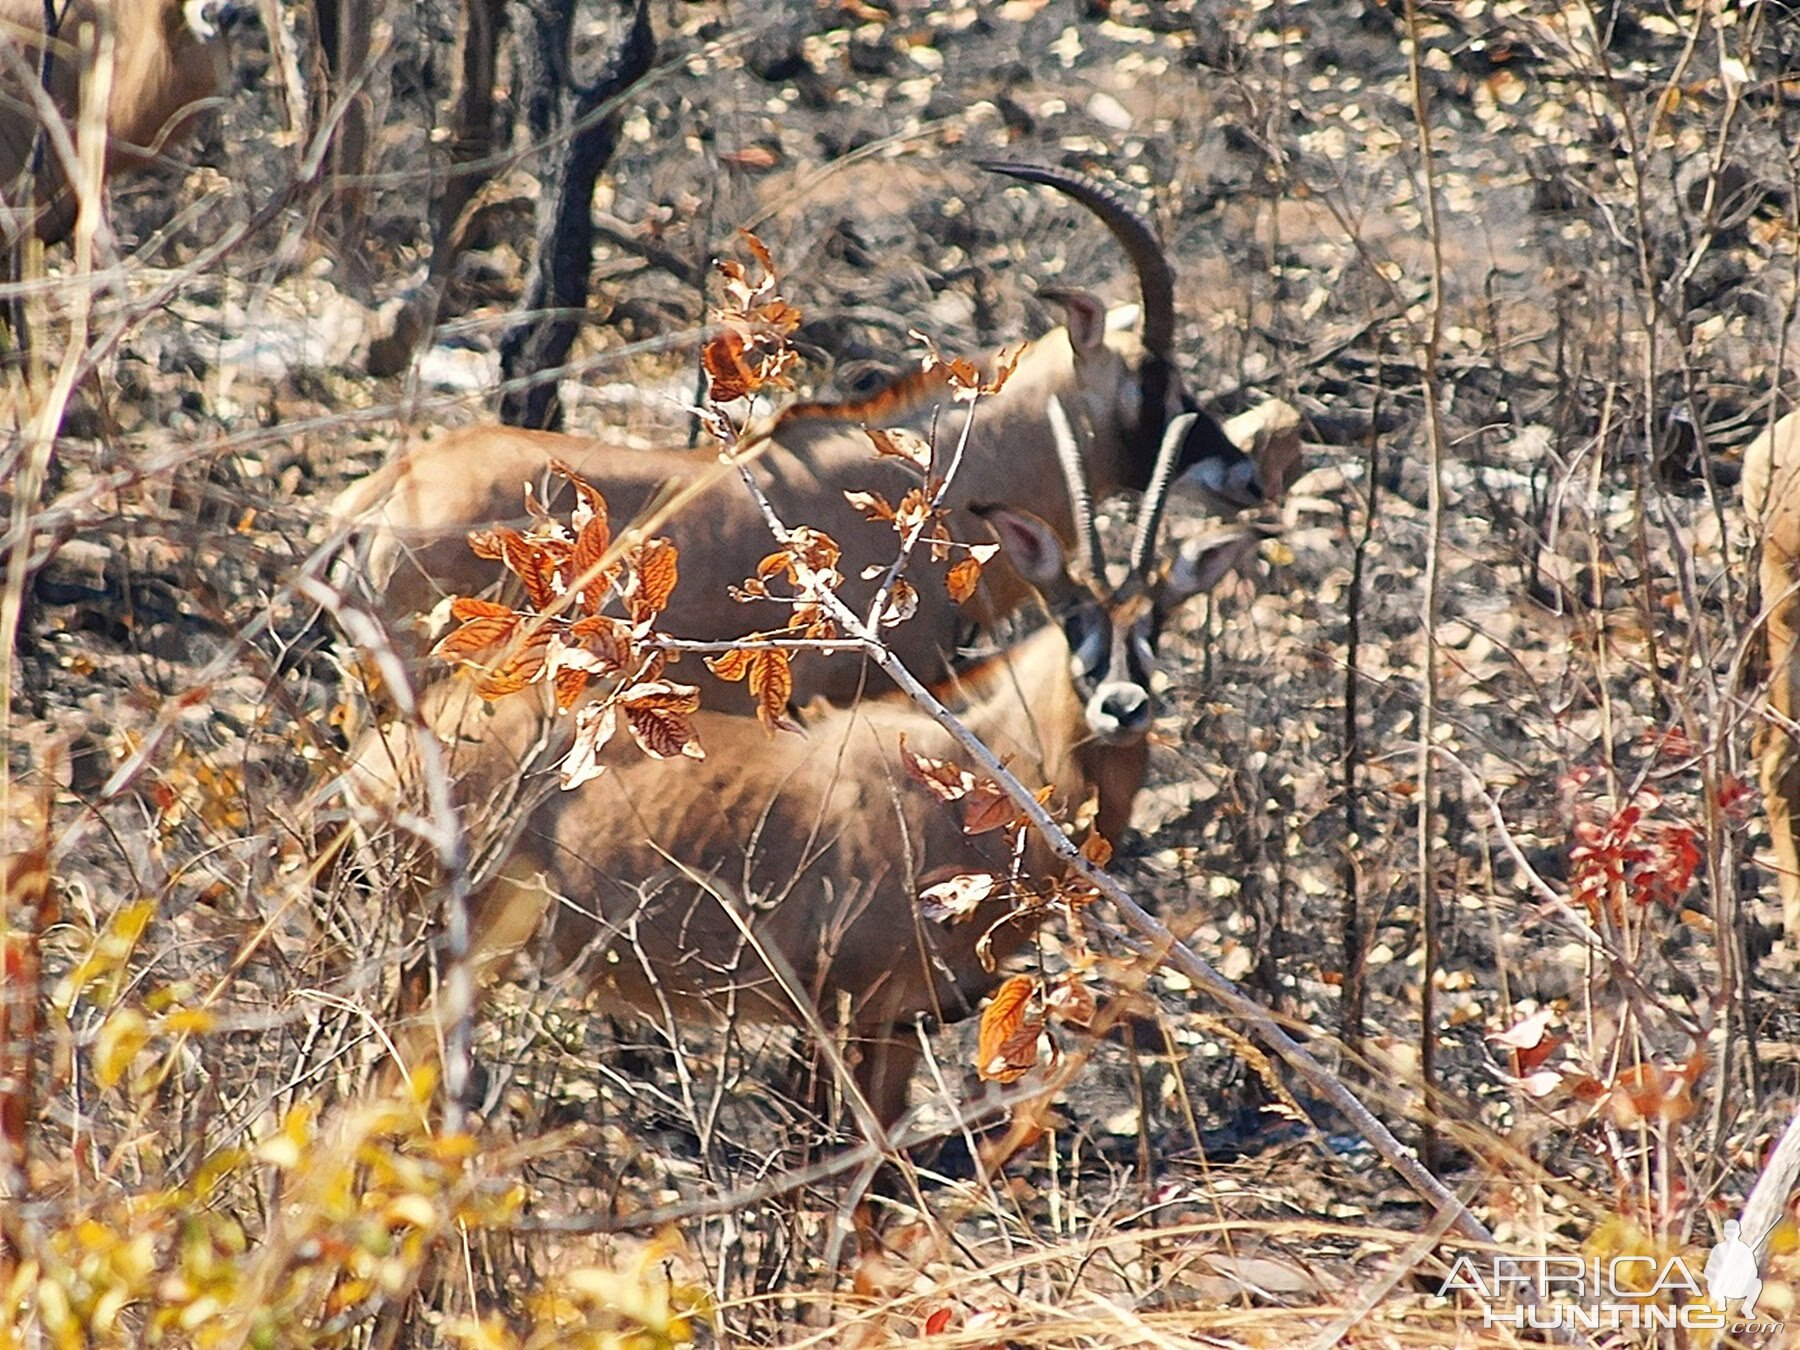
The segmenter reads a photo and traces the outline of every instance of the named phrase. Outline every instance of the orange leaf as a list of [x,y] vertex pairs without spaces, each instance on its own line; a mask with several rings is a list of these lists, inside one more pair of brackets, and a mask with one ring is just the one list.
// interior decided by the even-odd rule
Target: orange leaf
[[787,708],[793,692],[793,679],[787,652],[775,649],[753,652],[750,663],[749,688],[757,701],[757,715],[767,731],[773,732],[778,729],[796,729],[787,715]]
[[1080,851],[1083,857],[1097,868],[1104,868],[1113,856],[1113,847],[1109,840],[1097,832],[1091,832],[1083,842]]
[[976,592],[982,573],[982,564],[972,557],[959,560],[950,567],[946,579],[946,589],[950,598],[957,604],[966,603]]
[[516,613],[507,606],[491,601],[470,597],[455,597],[451,604],[451,617],[460,622],[475,618],[512,618]]
[[[632,646],[628,630],[617,620],[609,616],[591,615],[575,621],[564,634],[565,650],[562,659],[567,664],[603,674],[615,673],[629,663],[632,657]],[[577,658],[577,651],[586,659]]]
[[591,676],[587,670],[565,666],[558,669],[552,679],[556,705],[559,711],[566,711],[575,705],[585,691]]
[[445,661],[455,661],[503,644],[510,640],[523,619],[509,611],[503,610],[504,617],[480,617],[471,619],[443,637],[432,649],[432,656]]
[[629,588],[628,607],[634,623],[641,623],[663,610],[667,605],[678,580],[677,549],[669,539],[660,537],[649,540],[632,550],[627,562],[634,582]]
[[595,570],[609,548],[611,539],[603,502],[601,512],[591,516],[581,528],[569,560],[569,579],[571,584],[584,581],[582,601],[590,612],[597,612],[605,601],[608,579],[604,570]]
[[728,403],[747,396],[761,387],[762,378],[745,358],[747,344],[743,336],[733,329],[725,329],[702,348],[702,364],[709,378],[708,398],[715,403]]
[[538,678],[544,668],[549,634],[541,631],[498,665],[482,672],[477,680],[476,691],[479,696],[489,701],[517,692]]
[[1042,1025],[1028,1018],[1031,1000],[1037,984],[1032,977],[1020,975],[1007,978],[981,1015],[976,1062],[977,1072],[982,1079],[1006,1083],[1016,1081],[1035,1063],[1035,1033],[1031,1038],[1033,1053],[1031,1060],[1021,1064],[1014,1052],[1020,1033]]
[[704,658],[705,663],[718,679],[728,682],[737,682],[745,679],[749,672],[753,653],[742,649],[733,649],[722,654]]

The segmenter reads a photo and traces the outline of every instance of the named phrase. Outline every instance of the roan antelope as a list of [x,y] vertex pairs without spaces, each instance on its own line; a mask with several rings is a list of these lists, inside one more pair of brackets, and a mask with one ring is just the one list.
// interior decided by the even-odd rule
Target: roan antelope
[[[223,29],[237,11],[209,0],[63,0],[52,7],[61,17],[48,37],[45,0],[0,0],[0,43],[13,49],[0,57],[0,234],[13,239],[32,227],[46,243],[64,239],[73,223],[76,205],[67,189],[63,158],[44,126],[43,90],[79,153],[77,126],[85,69],[77,39],[82,29],[110,22],[115,40],[111,88],[106,111],[105,179],[151,165],[192,129],[200,110],[222,89],[227,68]],[[17,217],[36,155],[40,155],[35,186],[36,219],[31,223]]]
[[[947,1023],[968,1015],[1000,979],[977,955],[985,937],[996,960],[1019,948],[1043,915],[1019,914],[1007,880],[1014,863],[1003,831],[965,835],[961,816],[909,780],[902,750],[954,763],[964,758],[950,734],[902,695],[890,691],[845,708],[817,704],[802,734],[768,735],[753,718],[703,710],[693,719],[707,758],[620,762],[597,778],[528,806],[495,855],[504,858],[472,903],[472,952],[482,977],[541,932],[558,967],[582,960],[603,1001],[666,1022],[742,1020],[814,1030],[846,1024],[857,1086],[884,1128],[901,1118],[920,1049],[912,1023],[923,1014]],[[944,684],[938,696],[1031,787],[1051,786],[1055,808],[1071,812],[1092,793],[1098,796],[1097,830],[1116,838],[1143,781],[1156,702],[1149,668],[1165,617],[1251,556],[1267,527],[1238,524],[1186,544],[1164,568],[1156,543],[1165,498],[1194,414],[1172,420],[1138,518],[1124,580],[1109,584],[1073,437],[1051,396],[1045,401],[1073,500],[1077,544],[1071,561],[1056,531],[1036,515],[1000,507],[985,514],[1014,564],[1047,605],[1056,621]],[[514,797],[547,718],[534,698],[513,695],[482,716],[465,679],[438,683],[423,700],[465,810]],[[407,799],[418,782],[410,731],[366,735],[353,756],[356,793],[368,804]],[[940,924],[921,916],[920,889],[965,873],[1002,879],[962,923]],[[1024,876],[1051,876],[1054,854],[1033,834],[1023,855]]]
[[[994,171],[1055,187],[1093,211],[1111,230],[1133,262],[1143,300],[1142,337],[1119,328],[1096,297],[1080,292],[1055,292],[1068,321],[1025,347],[1004,387],[976,404],[966,452],[946,502],[957,539],[984,537],[972,505],[987,502],[1033,512],[1069,540],[1070,509],[1055,458],[1047,406],[1056,397],[1086,434],[1088,476],[1099,494],[1145,487],[1170,420],[1186,411],[1176,466],[1226,508],[1255,504],[1262,494],[1254,466],[1182,389],[1171,360],[1175,318],[1173,272],[1148,223],[1105,186],[1078,172],[993,163]],[[544,487],[549,461],[559,459],[604,493],[616,519],[635,518],[660,497],[719,469],[711,449],[643,451],[573,436],[494,426],[462,428],[411,450],[345,491],[331,510],[339,528],[357,527],[353,572],[396,631],[447,594],[478,594],[493,581],[492,571],[465,547],[468,532],[504,521],[522,525],[522,484]],[[895,458],[876,460],[865,427],[908,426],[933,438],[940,466],[962,433],[967,404],[952,404],[944,374],[920,371],[867,401],[838,405],[804,404],[786,410],[753,472],[783,522],[816,526],[842,545],[849,579],[843,597],[859,611],[874,594],[874,583],[855,576],[860,567],[892,559],[894,534],[887,524],[868,520],[845,499],[845,490],[876,491],[897,502],[919,480]],[[683,582],[665,624],[672,636],[727,640],[786,621],[772,604],[736,604],[729,594],[774,547],[762,513],[734,474],[720,479],[659,528],[682,553]],[[893,651],[910,669],[928,681],[947,674],[961,634],[1016,609],[1030,594],[1014,570],[989,568],[981,595],[959,609],[933,577],[918,578],[919,610],[892,635]],[[846,702],[860,691],[863,670],[857,661],[811,659],[795,663],[795,699]],[[719,689],[706,672],[683,669],[682,678],[701,685],[715,703]]]
[[1768,428],[1745,450],[1741,487],[1746,513],[1760,537],[1759,590],[1765,625],[1769,717],[1760,730],[1760,773],[1783,907],[1784,928],[1790,941],[1800,942],[1800,729],[1795,720],[1800,713],[1800,413],[1791,413]]

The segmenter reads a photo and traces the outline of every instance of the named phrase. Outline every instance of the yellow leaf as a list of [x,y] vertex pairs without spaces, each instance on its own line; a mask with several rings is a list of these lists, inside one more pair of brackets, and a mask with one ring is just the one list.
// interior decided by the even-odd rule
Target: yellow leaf
[[139,1011],[132,1007],[122,1007],[115,1010],[102,1025],[95,1040],[93,1058],[95,1077],[102,1087],[112,1088],[124,1077],[133,1062],[148,1042],[150,1034],[148,1023]]
[[171,1033],[200,1035],[210,1032],[217,1027],[217,1016],[207,1009],[178,1009],[167,1014],[162,1023],[163,1028]]

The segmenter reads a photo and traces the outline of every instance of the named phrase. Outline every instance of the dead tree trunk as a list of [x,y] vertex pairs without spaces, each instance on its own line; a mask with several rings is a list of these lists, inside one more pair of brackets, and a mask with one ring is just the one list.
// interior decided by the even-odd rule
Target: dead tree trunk
[[495,151],[503,146],[497,134],[494,92],[498,74],[500,44],[505,30],[505,0],[463,0],[459,63],[459,83],[449,151],[450,162],[432,209],[432,251],[426,282],[396,311],[391,328],[372,342],[367,367],[370,374],[381,377],[397,374],[406,368],[425,333],[439,321],[446,288],[466,240],[466,211],[493,175]]
[[316,0],[314,11],[318,43],[324,66],[323,78],[316,81],[313,114],[315,127],[329,115],[337,99],[347,100],[333,137],[329,166],[332,195],[331,212],[336,233],[343,241],[355,238],[367,209],[368,190],[364,180],[369,171],[372,128],[375,124],[375,100],[369,85],[369,66],[372,52],[373,0]]
[[535,261],[521,319],[506,333],[501,345],[502,373],[509,382],[530,379],[531,383],[504,393],[499,414],[507,424],[554,430],[562,423],[555,374],[567,358],[586,299],[594,233],[592,200],[597,178],[615,151],[619,125],[618,100],[653,65],[655,50],[646,0],[626,0],[631,10],[630,29],[605,69],[590,84],[577,84],[570,69],[570,45],[574,0],[554,0],[518,6],[520,85],[532,143],[547,147],[547,159],[541,171]]

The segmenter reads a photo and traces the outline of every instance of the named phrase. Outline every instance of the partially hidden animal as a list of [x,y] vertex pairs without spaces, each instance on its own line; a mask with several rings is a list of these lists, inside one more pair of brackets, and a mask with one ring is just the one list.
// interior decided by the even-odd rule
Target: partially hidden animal
[[[473,959],[484,980],[518,949],[535,943],[602,1002],[675,1027],[733,1019],[846,1034],[855,1083],[882,1127],[901,1119],[920,1052],[916,1019],[950,1022],[970,1014],[1001,978],[977,949],[1001,961],[1033,933],[1044,912],[1024,902],[1026,879],[1055,876],[1059,864],[1035,833],[1016,859],[1003,830],[965,834],[962,815],[910,779],[906,754],[957,764],[967,757],[942,726],[896,690],[843,708],[815,704],[801,733],[769,736],[753,718],[703,710],[694,718],[705,760],[622,760],[582,787],[514,805],[518,821],[488,830],[499,865],[472,901]],[[1157,544],[1164,500],[1194,413],[1169,423],[1120,581],[1109,580],[1072,436],[1050,396],[1048,424],[1077,527],[1072,554],[1048,522],[1011,506],[984,513],[1018,571],[1048,606],[1053,622],[938,687],[937,694],[1032,790],[1049,787],[1052,809],[1068,814],[1097,794],[1096,830],[1116,839],[1144,780],[1150,732],[1158,707],[1150,666],[1166,618],[1252,555],[1269,528],[1243,522],[1186,541],[1165,564]],[[462,679],[430,689],[423,703],[469,821],[485,807],[516,800],[547,715],[532,697],[502,698],[486,716]],[[378,814],[417,798],[420,771],[411,732],[397,725],[366,736],[353,755],[355,794]],[[961,922],[936,922],[920,908],[921,890],[954,877],[991,877],[992,889]],[[414,904],[425,905],[430,889],[415,879]]]
[[[776,604],[738,604],[730,594],[776,546],[763,513],[734,473],[721,479],[712,449],[639,450],[587,438],[490,425],[464,428],[414,447],[341,494],[330,514],[337,528],[353,534],[346,570],[398,632],[447,594],[478,594],[494,576],[465,546],[468,532],[502,522],[523,524],[523,484],[545,482],[548,462],[559,459],[604,493],[616,518],[634,518],[654,503],[714,475],[714,482],[658,528],[681,550],[682,580],[662,625],[672,636],[716,640],[783,626],[787,617]],[[1068,541],[1073,524],[1046,410],[1054,397],[1085,436],[1087,472],[1098,494],[1145,487],[1171,419],[1184,415],[1176,465],[1226,510],[1262,499],[1255,466],[1183,389],[1173,364],[1174,274],[1148,223],[1109,187],[1081,173],[1016,164],[991,164],[994,171],[1056,188],[1094,212],[1121,242],[1134,267],[1143,300],[1141,333],[1126,330],[1087,292],[1058,292],[1067,322],[1025,346],[1003,387],[975,403],[964,455],[946,499],[951,531],[959,540],[987,538],[972,509],[979,502],[1031,511]],[[845,492],[877,492],[896,504],[920,477],[895,457],[877,459],[867,428],[906,426],[933,437],[938,466],[947,465],[969,415],[940,370],[920,371],[864,402],[794,405],[781,416],[753,474],[783,523],[821,528],[843,547],[844,599],[860,610],[877,584],[857,574],[895,556],[895,530],[852,505]],[[928,682],[949,673],[961,637],[1016,609],[1031,592],[1014,567],[990,567],[981,593],[962,608],[950,600],[936,572],[922,561],[913,568],[919,597],[916,615],[892,634],[895,654]],[[796,664],[795,699],[850,700],[866,676],[855,660],[817,660]],[[681,672],[719,701],[706,671]]]
[[[47,243],[67,237],[77,210],[56,138],[45,132],[45,118],[53,114],[67,130],[67,144],[80,154],[79,116],[85,83],[93,72],[92,47],[83,48],[84,29],[94,36],[104,27],[113,34],[112,76],[105,114],[104,180],[136,171],[166,156],[194,127],[200,114],[225,85],[228,62],[226,32],[239,10],[210,0],[54,0],[54,25],[47,25],[44,0],[0,0],[0,41],[12,50],[0,54],[0,222],[8,239],[32,230]],[[24,216],[27,199],[33,202],[31,217]]]
[[1760,538],[1759,590],[1766,646],[1767,717],[1759,731],[1760,771],[1786,933],[1790,941],[1800,942],[1800,726],[1795,723],[1800,710],[1800,413],[1790,413],[1763,431],[1744,452],[1741,488],[1746,514]]

